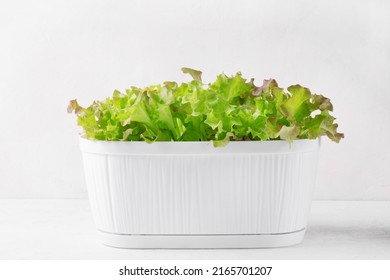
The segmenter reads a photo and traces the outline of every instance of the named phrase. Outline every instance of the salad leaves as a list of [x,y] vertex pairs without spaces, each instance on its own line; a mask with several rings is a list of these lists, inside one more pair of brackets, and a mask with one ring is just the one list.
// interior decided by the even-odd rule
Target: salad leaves
[[292,85],[285,90],[279,86],[274,79],[264,80],[263,85],[255,86],[254,79],[248,80],[243,78],[241,72],[231,77],[221,73],[212,84],[203,84],[200,71],[188,68],[182,68],[183,72],[191,75],[193,80],[187,83],[168,82],[143,88],[131,87],[123,92],[115,90],[111,96],[102,101],[96,101],[86,108],[80,106],[76,100],[71,100],[68,107],[68,113],[74,112],[78,117],[78,124],[83,128],[85,137],[89,139],[112,141],[212,141],[216,147],[226,145],[229,141],[278,140],[285,140],[290,142],[296,139],[315,139],[324,135],[338,143],[344,135],[338,132],[334,117],[330,113],[333,109],[330,99],[321,95],[311,93],[309,89],[298,85]]

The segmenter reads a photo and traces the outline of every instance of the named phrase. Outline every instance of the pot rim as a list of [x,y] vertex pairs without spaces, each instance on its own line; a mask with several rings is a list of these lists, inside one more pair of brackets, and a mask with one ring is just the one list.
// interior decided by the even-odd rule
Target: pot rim
[[161,141],[152,143],[148,143],[144,141],[112,141],[90,140],[80,136],[80,147],[83,152],[88,153],[110,155],[213,155],[242,154],[273,154],[278,153],[283,154],[309,152],[315,152],[319,150],[320,146],[321,138],[313,139],[298,139],[289,144],[286,140],[257,141],[231,141],[226,146],[220,147],[214,147],[212,141]]

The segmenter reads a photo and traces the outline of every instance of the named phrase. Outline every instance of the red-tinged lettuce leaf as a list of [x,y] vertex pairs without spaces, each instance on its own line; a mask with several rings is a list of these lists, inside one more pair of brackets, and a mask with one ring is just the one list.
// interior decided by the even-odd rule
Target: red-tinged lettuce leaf
[[202,74],[202,72],[198,70],[196,70],[189,68],[184,67],[180,69],[182,70],[182,72],[186,74],[190,74],[194,80],[199,81],[197,82],[202,82],[201,76]]
[[333,111],[333,106],[329,98],[327,98],[322,95],[313,94],[312,97],[313,110],[318,109],[322,111],[326,110],[331,111]]
[[[278,86],[277,81],[273,79],[265,80],[267,79],[263,80],[263,85],[255,89],[253,93],[254,96],[257,96],[263,93],[269,92],[270,91],[274,88]],[[259,94],[256,94],[257,93]]]
[[340,138],[344,138],[344,134],[342,133],[337,132],[338,124],[334,123],[335,118],[329,114],[330,113],[326,110],[325,110],[321,112],[321,115],[325,117],[322,123],[321,124],[321,130],[333,141],[337,143],[342,139]]
[[79,105],[77,101],[77,99],[73,99],[75,100],[70,100],[69,104],[67,108],[67,112],[70,113],[74,113],[79,116],[80,115],[84,112],[84,108]]

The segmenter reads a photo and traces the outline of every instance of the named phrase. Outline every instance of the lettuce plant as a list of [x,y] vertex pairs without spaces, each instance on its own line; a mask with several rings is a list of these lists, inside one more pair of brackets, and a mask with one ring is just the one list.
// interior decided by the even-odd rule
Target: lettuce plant
[[253,79],[247,80],[239,73],[230,77],[221,73],[212,84],[204,84],[201,79],[202,72],[188,68],[182,68],[183,72],[192,75],[192,81],[180,84],[171,81],[143,88],[131,87],[123,92],[115,90],[112,96],[102,101],[96,101],[88,107],[81,107],[76,100],[71,100],[67,112],[75,112],[78,118],[78,123],[83,129],[85,137],[92,140],[121,141],[213,141],[215,146],[223,146],[230,141],[283,140],[290,142],[296,139],[315,139],[324,135],[337,142],[344,137],[342,133],[337,132],[337,125],[334,118],[330,113],[333,109],[330,99],[318,94],[312,94],[309,89],[298,85],[289,86],[286,91],[280,87],[274,79],[265,80],[261,86],[256,86]]

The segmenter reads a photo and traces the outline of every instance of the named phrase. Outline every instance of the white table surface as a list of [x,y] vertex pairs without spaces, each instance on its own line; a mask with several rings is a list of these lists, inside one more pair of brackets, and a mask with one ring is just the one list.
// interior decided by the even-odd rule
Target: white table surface
[[272,249],[176,250],[143,250],[121,249],[107,247],[99,243],[90,210],[88,200],[62,199],[0,199],[0,259],[385,259],[390,260],[390,202],[324,201],[313,201],[311,216],[308,229],[303,243],[292,247]]

